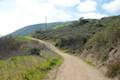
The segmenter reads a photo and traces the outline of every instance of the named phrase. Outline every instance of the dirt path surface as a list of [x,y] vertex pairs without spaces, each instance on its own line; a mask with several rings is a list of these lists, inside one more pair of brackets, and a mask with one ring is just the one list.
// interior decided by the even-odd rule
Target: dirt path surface
[[[54,80],[111,80],[107,78],[106,78],[100,71],[93,67],[87,64],[83,61],[81,59],[77,58],[74,56],[67,54],[66,54],[62,52],[51,44],[47,42],[41,40],[35,39],[33,39],[39,41],[39,42],[44,44],[50,49],[54,51],[63,57],[64,61],[60,68],[59,69],[57,73],[56,79]],[[53,75],[55,75],[54,73]]]

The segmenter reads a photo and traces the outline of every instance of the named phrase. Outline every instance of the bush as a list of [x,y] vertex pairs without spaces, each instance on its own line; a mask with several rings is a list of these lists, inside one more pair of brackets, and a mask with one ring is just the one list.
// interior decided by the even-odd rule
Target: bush
[[[23,43],[21,42],[16,40],[15,38],[12,37],[2,37],[2,38],[0,38],[0,59],[5,59],[7,58],[14,55],[17,55],[17,54],[14,54],[15,51],[21,50]],[[12,54],[13,53],[13,54]]]
[[87,19],[80,18],[79,20],[79,24],[82,25],[83,25],[89,22]]
[[9,36],[10,37],[4,37],[0,38],[0,51],[6,51],[15,50],[21,47],[20,46],[21,43],[14,38]]
[[34,55],[42,55],[40,53],[40,49],[38,48],[34,48],[30,49],[31,54]]
[[120,63],[118,59],[116,62],[109,63],[107,66],[108,70],[106,74],[108,77],[114,77],[118,75],[120,75]]

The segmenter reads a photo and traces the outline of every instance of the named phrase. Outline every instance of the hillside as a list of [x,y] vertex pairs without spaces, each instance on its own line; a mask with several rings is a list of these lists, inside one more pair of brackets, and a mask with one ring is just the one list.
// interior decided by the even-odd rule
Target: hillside
[[37,30],[42,30],[51,29],[57,26],[58,25],[63,24],[63,22],[56,22],[52,23],[47,23],[47,28],[45,23],[39,24],[30,25],[22,28],[10,34],[10,35],[15,36],[23,36],[28,35],[32,33]]
[[57,68],[62,62],[62,61],[61,57],[54,52],[48,48],[43,44],[38,41],[33,40],[31,37],[22,36],[18,36],[16,37],[4,37],[0,38],[0,80],[42,80],[48,76],[48,72],[54,68]]
[[67,48],[68,52],[76,53],[82,51],[83,47],[83,46],[92,35],[93,35],[98,31],[102,30],[104,27],[104,25],[99,22],[101,21],[94,19],[81,19],[77,21],[72,21],[71,24],[65,26],[65,27],[53,30],[43,31],[37,31],[33,36],[37,38],[48,40],[51,39],[49,40],[54,40],[56,42],[56,46],[60,47],[61,48],[66,50]]
[[120,44],[120,16],[113,16],[109,17],[106,17],[99,20],[95,19],[86,19],[80,18],[80,19],[76,21],[72,21],[71,24],[68,25],[64,27],[53,30],[41,31],[37,31],[34,35],[33,33],[33,37],[45,40],[48,40],[54,42],[55,45],[65,51],[82,57],[87,63],[95,65],[98,67],[103,68],[101,67],[106,67],[107,69],[106,75],[113,78],[113,77],[117,77],[118,79],[118,80],[120,79],[119,75],[120,77],[120,46],[119,48]]

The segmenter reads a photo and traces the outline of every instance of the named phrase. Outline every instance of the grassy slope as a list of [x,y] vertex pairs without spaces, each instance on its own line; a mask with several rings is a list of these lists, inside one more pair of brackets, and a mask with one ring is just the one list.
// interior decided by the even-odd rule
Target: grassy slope
[[[46,77],[48,72],[55,67],[60,65],[62,62],[61,57],[55,53],[45,48],[46,47],[42,45],[43,44],[39,44],[37,45],[41,45],[43,46],[38,47],[41,49],[40,47],[42,47],[42,48],[41,52],[39,52],[43,55],[34,55],[26,54],[28,55],[23,54],[22,56],[17,55],[16,57],[14,54],[14,57],[12,57],[13,55],[8,58],[7,58],[4,60],[0,60],[0,80],[9,80],[7,79],[12,80],[41,80]],[[21,36],[17,37],[16,38],[16,39],[19,43],[19,41],[22,42],[30,42],[31,44],[32,39],[31,41],[28,37],[24,37]],[[31,46],[26,46],[29,47]],[[32,44],[33,46],[33,43]]]
[[61,59],[58,57],[57,57],[53,59],[44,59],[38,56],[16,56],[18,57],[13,57],[9,59],[4,61],[5,60],[1,60],[0,63],[0,80],[9,80],[7,79],[12,80],[41,80],[47,76],[47,72],[53,68],[57,65],[58,67],[61,63]]

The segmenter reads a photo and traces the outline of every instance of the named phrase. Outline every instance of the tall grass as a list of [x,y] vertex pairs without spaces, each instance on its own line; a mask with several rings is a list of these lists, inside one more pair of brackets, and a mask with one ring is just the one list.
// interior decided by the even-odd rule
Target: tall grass
[[13,57],[7,60],[1,60],[0,63],[0,80],[41,80],[47,76],[47,72],[53,68],[54,67],[61,64],[61,62],[62,62],[60,58],[56,57],[58,58],[50,59],[44,59],[38,56],[20,56],[16,57]]

